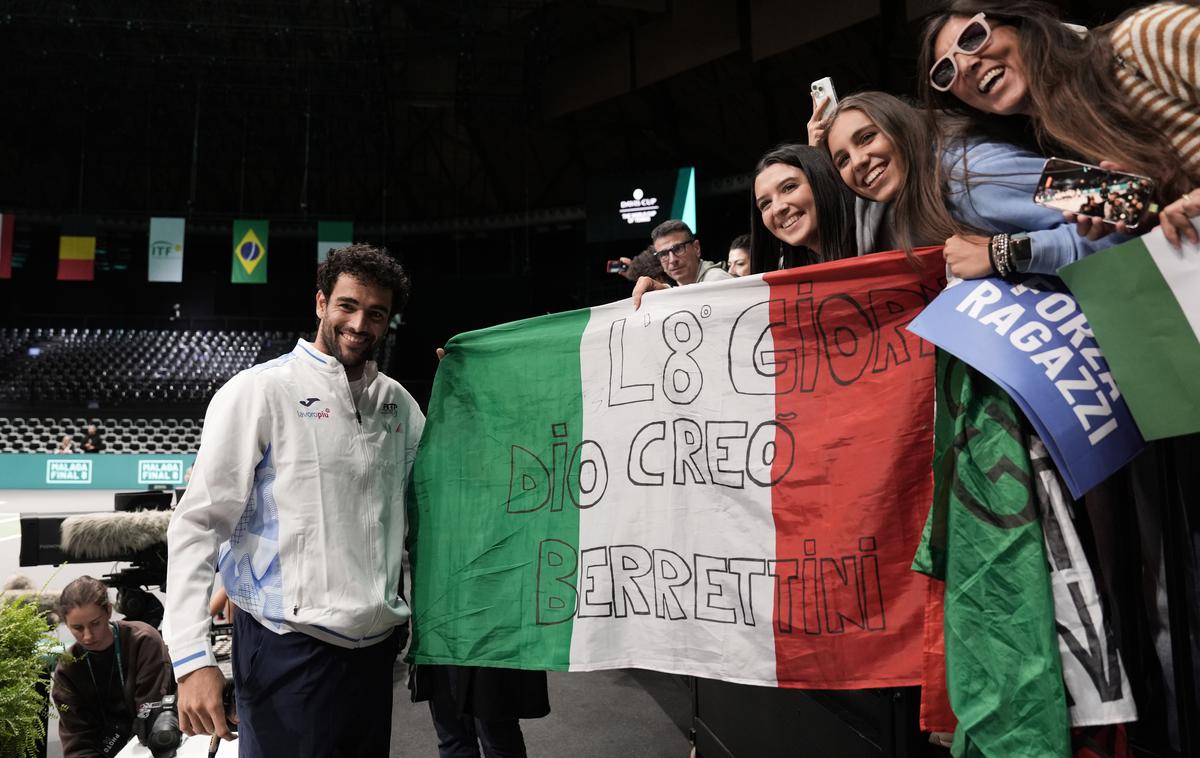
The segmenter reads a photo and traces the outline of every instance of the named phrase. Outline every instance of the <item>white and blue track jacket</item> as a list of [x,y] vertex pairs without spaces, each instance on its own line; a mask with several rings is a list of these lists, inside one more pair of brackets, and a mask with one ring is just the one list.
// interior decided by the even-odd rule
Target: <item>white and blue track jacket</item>
[[343,366],[302,339],[291,353],[237,374],[215,394],[207,410],[199,452],[186,491],[168,528],[168,577],[164,634],[177,678],[216,662],[208,638],[208,604],[216,568],[233,603],[276,633],[301,632],[346,648],[364,647],[382,641],[410,612],[399,593],[405,531],[405,494],[425,418],[409,392],[368,363],[363,374],[367,381],[356,406]]

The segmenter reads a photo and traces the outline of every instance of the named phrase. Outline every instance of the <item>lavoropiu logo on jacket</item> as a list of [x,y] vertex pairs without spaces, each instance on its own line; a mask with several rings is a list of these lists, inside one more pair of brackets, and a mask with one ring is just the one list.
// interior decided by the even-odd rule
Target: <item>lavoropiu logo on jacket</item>
[[303,400],[299,400],[298,403],[306,408],[310,408],[308,411],[297,411],[298,418],[307,419],[325,419],[330,417],[330,408],[311,410],[312,405],[319,402],[320,398],[310,397]]

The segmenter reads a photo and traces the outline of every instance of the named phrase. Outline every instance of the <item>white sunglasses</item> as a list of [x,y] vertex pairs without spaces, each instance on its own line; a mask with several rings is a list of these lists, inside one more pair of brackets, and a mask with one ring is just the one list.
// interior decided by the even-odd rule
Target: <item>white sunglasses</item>
[[984,47],[990,38],[991,30],[985,19],[985,13],[978,13],[968,21],[959,33],[954,45],[934,64],[929,73],[929,78],[932,88],[945,93],[953,86],[958,74],[957,64],[954,59],[956,53],[974,54]]

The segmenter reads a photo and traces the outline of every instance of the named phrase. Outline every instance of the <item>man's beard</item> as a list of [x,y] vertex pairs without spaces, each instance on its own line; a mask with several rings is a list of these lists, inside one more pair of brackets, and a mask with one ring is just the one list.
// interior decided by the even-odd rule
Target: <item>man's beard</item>
[[331,355],[347,368],[357,368],[374,357],[379,346],[379,341],[375,340],[365,349],[357,355],[357,360],[352,362],[353,358],[345,354],[341,347],[337,332],[332,325],[325,325],[320,328],[322,341]]

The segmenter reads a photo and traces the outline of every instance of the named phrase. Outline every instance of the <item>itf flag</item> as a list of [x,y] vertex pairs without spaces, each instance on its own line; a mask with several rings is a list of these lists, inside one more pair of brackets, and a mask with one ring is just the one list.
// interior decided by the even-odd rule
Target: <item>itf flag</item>
[[1060,274],[1080,302],[1136,422],[1146,440],[1200,432],[1200,294],[1200,245],[1183,241],[1179,249],[1168,243],[1159,228],[1145,236],[1087,257],[1060,270]]
[[353,222],[326,222],[322,221],[318,223],[317,264],[324,262],[331,250],[351,245],[353,238]]
[[96,246],[95,223],[93,218],[87,217],[70,216],[64,218],[60,240],[57,280],[73,280],[90,281],[94,279],[94,273]]
[[931,498],[934,348],[904,328],[938,291],[944,266],[939,250],[923,251],[917,268],[901,253],[885,253],[649,294],[636,311],[630,300],[540,317],[455,336],[438,368],[424,434],[413,469],[413,658],[415,662],[578,671],[634,667],[769,686],[851,688],[920,685],[927,579],[909,569]]
[[267,283],[267,247],[269,224],[268,220],[235,220],[233,228],[233,241],[231,283]]
[[182,282],[185,218],[175,218],[155,217],[151,219],[148,254],[148,281],[157,282]]
[[11,279],[13,231],[14,218],[12,214],[0,214],[0,279]]

